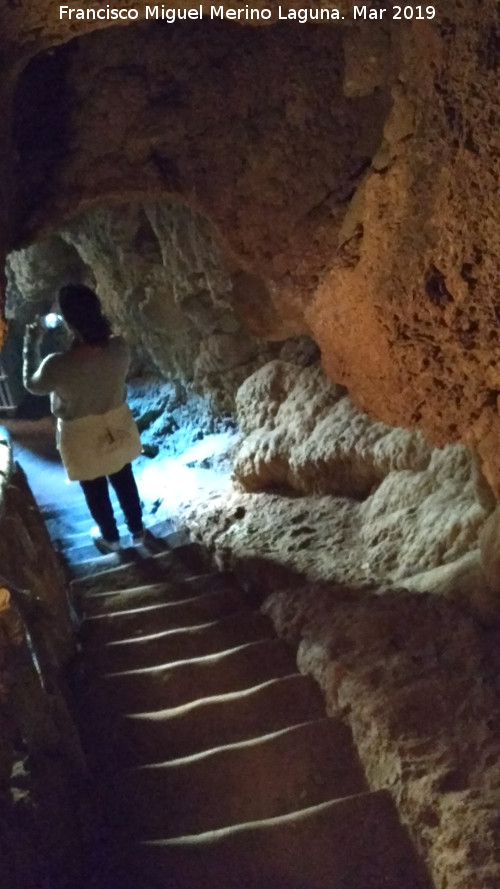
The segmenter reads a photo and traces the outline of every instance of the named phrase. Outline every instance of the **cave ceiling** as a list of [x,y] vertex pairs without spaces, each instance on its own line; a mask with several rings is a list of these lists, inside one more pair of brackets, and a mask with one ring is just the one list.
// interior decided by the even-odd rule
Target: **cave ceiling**
[[121,200],[179,200],[210,220],[232,264],[264,282],[273,304],[272,323],[263,331],[257,301],[248,300],[247,322],[275,340],[285,332],[308,333],[320,344],[326,374],[347,386],[360,408],[393,425],[420,428],[433,443],[462,440],[479,452],[491,481],[500,490],[498,395],[500,391],[499,348],[500,301],[498,296],[500,112],[498,73],[500,46],[499,4],[495,1],[450,0],[434,21],[311,25],[284,22],[248,29],[232,22],[141,23],[87,33],[90,22],[59,22],[56,2],[11,4],[3,13],[7,47],[3,93],[13,124],[0,147],[0,160],[5,168],[0,239],[6,249],[26,244],[90,206]]
[[[83,4],[69,3],[70,7],[96,9],[105,6],[132,11],[130,19],[88,21],[76,18],[76,14],[60,13],[60,0],[10,0],[0,13],[0,20],[6,40],[6,46],[12,51],[11,56],[14,60],[21,52],[25,57],[94,30],[107,28],[116,25],[125,27],[147,19],[147,4],[140,0],[130,0],[126,3],[114,3],[104,4],[96,2]],[[278,5],[260,0],[256,0],[251,5],[255,10],[270,9],[270,19],[259,20],[259,24],[273,23],[279,18]],[[210,15],[211,3],[204,2],[196,5],[185,0],[180,0],[174,7],[180,10],[201,7],[205,16]],[[334,6],[346,19],[350,17],[355,4],[350,0],[337,0]],[[307,5],[296,0],[280,3],[284,14],[289,10],[303,8]],[[326,8],[334,8],[327,0],[322,0],[314,6]],[[255,19],[246,19],[242,24],[256,25]],[[170,9],[171,4],[158,4]],[[227,8],[238,6],[226,4]]]

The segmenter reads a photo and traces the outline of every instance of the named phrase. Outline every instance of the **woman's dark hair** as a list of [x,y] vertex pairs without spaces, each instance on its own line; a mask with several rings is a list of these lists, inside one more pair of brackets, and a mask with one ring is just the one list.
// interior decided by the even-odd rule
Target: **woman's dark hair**
[[86,344],[103,346],[107,343],[111,335],[111,326],[107,318],[103,315],[99,298],[94,291],[85,285],[77,284],[70,284],[61,288],[59,292],[59,304],[61,313],[64,319],[71,327],[75,329]]

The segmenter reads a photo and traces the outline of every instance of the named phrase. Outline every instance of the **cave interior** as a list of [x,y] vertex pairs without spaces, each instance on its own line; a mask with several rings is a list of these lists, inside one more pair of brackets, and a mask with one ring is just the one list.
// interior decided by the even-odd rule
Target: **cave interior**
[[[5,50],[0,77],[4,126],[0,135],[0,244],[3,252],[0,388],[0,874],[7,889],[161,889],[299,889],[499,889],[498,842],[500,783],[500,448],[500,304],[498,297],[500,158],[500,7],[496,0],[447,0],[446,9],[410,4],[405,14],[359,16],[348,0],[339,1],[340,20],[296,21],[293,1],[257,24],[210,16],[148,21],[141,3],[126,4],[138,14],[121,21],[64,18],[55,4],[25,0],[0,12]],[[166,604],[137,591],[175,574],[160,541],[193,560],[186,584],[211,571],[234,575],[253,610],[240,619],[259,647],[264,619],[293,662],[293,675],[268,673],[252,685],[288,676],[288,691],[311,678],[322,694],[320,726],[313,734],[297,693],[291,747],[240,752],[258,736],[257,718],[235,709],[242,734],[226,741],[211,691],[203,699],[213,746],[199,749],[169,721],[165,753],[158,739],[163,708],[187,708],[185,731],[200,737],[209,729],[189,720],[197,695],[160,707],[153,691],[131,681],[134,733],[144,716],[142,757],[120,782],[99,714],[109,706],[92,698],[93,659],[138,673],[157,668]],[[100,558],[80,529],[82,494],[62,471],[48,398],[28,394],[21,379],[25,326],[47,317],[43,355],[68,348],[68,332],[58,319],[57,291],[69,282],[96,290],[107,318],[132,349],[126,395],[143,442],[134,468],[153,550]],[[320,770],[320,757],[338,756],[351,782],[324,797],[310,796],[295,773],[298,761]],[[115,639],[110,616],[85,612],[85,596],[103,597],[132,590],[145,609],[140,627],[130,608]],[[199,816],[175,806],[193,780],[186,764],[171,778],[169,765],[210,757],[200,772]],[[286,826],[301,799],[315,814],[297,819],[297,857]],[[281,756],[291,774],[258,809],[259,787],[278,781]],[[210,784],[229,745],[227,759],[229,790]],[[174,663],[195,661],[186,635]],[[163,786],[170,801],[176,828],[166,827]],[[126,660],[141,635],[145,661]],[[135,814],[125,828],[115,812],[128,806]],[[240,624],[223,650],[243,645]],[[364,862],[371,829],[375,863]],[[135,859],[124,853],[140,837]],[[119,801],[110,817],[107,796]]]

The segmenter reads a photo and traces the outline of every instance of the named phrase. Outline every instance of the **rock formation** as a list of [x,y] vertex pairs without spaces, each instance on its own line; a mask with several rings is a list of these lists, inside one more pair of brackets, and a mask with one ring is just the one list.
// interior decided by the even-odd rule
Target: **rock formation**
[[483,632],[471,619],[440,598],[400,594],[374,596],[372,591],[325,584],[324,589],[301,584],[274,594],[265,605],[281,635],[299,647],[300,669],[315,676],[325,692],[331,714],[342,712],[352,729],[371,787],[389,786],[427,864],[435,886],[446,889],[492,889],[499,880],[500,869],[493,849],[498,820],[496,799],[500,777],[498,765],[498,695],[496,675],[498,667],[498,631]]
[[282,489],[304,494],[338,494],[358,499],[367,497],[390,471],[407,469],[420,470],[427,468],[431,458],[431,449],[419,434],[389,428],[381,423],[374,423],[368,416],[357,411],[345,391],[329,384],[319,366],[302,368],[291,363],[274,361],[247,379],[237,393],[238,422],[243,435],[242,444],[235,457],[235,476],[247,490]]
[[6,117],[14,122],[3,152],[8,171],[2,240],[5,250],[30,240],[93,204],[119,199],[181,199],[211,221],[228,256],[255,279],[259,296],[240,307],[248,327],[274,339],[307,332],[319,343],[327,376],[347,387],[358,406],[391,425],[421,429],[432,443],[462,440],[478,451],[490,482],[498,487],[497,447],[499,378],[497,369],[498,319],[494,293],[498,248],[496,226],[498,194],[498,20],[495,0],[478,5],[451,0],[431,21],[352,21],[352,3],[339,4],[347,19],[319,27],[279,22],[266,27],[241,27],[231,22],[142,23],[90,33],[92,23],[58,21],[56,4],[25,3],[4,13],[8,49],[4,86]]
[[68,281],[82,281],[96,288],[114,328],[134,346],[137,359],[185,392],[202,396],[214,414],[234,413],[234,397],[239,384],[257,368],[278,353],[281,347],[250,335],[238,316],[234,292],[242,287],[240,273],[233,273],[224,259],[207,221],[182,206],[151,205],[124,205],[114,208],[101,208],[75,218],[62,229],[26,249],[11,253],[8,262],[7,315],[14,320],[29,322],[37,314],[56,309],[58,288]]
[[[317,26],[272,20],[264,27],[243,27],[233,21],[137,22],[121,26],[59,17],[59,3],[21,0],[0,12],[4,36],[0,96],[4,125],[0,138],[0,254],[11,254],[9,277],[15,315],[44,310],[62,273],[96,283],[117,326],[131,336],[162,374],[175,376],[222,413],[232,408],[235,389],[243,437],[234,455],[235,489],[185,506],[182,515],[218,557],[262,582],[283,572],[283,586],[266,606],[281,634],[299,646],[300,665],[320,680],[332,710],[339,709],[351,723],[371,783],[391,788],[440,889],[494,889],[499,880],[493,845],[498,818],[498,659],[495,652],[500,597],[497,550],[500,484],[498,233],[499,199],[499,21],[497,0],[448,0],[430,19],[354,21],[351,1],[337,4],[346,19]],[[174,386],[170,415],[148,418],[164,435],[178,405]],[[318,349],[325,378],[315,362]]]
[[13,463],[8,440],[3,429],[0,433],[0,874],[2,885],[22,889],[44,885],[77,886],[85,866],[84,837],[89,828],[90,808],[87,771],[75,723],[68,707],[66,669],[76,652],[63,572],[49,541],[48,533],[21,469]]
[[[494,567],[496,512],[492,513],[493,502],[478,501],[475,467],[465,446],[453,445],[431,450],[419,432],[397,431],[358,412],[345,392],[325,379],[318,364],[304,367],[289,362],[273,361],[253,374],[239,389],[237,397],[240,442],[232,452],[234,491],[185,506],[185,519],[216,551],[229,552],[238,560],[262,559],[272,565],[283,565],[317,579],[333,579],[345,584],[375,582],[436,592],[457,599],[485,619],[500,614],[500,590]],[[479,556],[478,536],[484,527],[483,560],[491,588],[481,607],[477,591],[488,587]],[[469,564],[467,578],[463,577],[463,559]]]

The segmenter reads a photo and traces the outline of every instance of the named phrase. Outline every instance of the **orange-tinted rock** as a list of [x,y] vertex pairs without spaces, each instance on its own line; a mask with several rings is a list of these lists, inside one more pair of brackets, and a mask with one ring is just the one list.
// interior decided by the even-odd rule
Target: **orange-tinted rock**
[[[12,83],[17,78],[13,132],[17,160],[7,190],[6,247],[29,240],[75,213],[103,200],[180,198],[211,220],[235,265],[262,282],[258,295],[241,313],[251,329],[274,339],[307,332],[319,343],[328,377],[347,386],[357,406],[391,425],[421,429],[433,444],[462,440],[479,454],[488,482],[500,492],[498,395],[500,382],[497,359],[500,309],[496,300],[498,239],[498,5],[492,0],[478,6],[451,0],[433,21],[344,23],[319,27],[284,22],[261,28],[244,28],[224,21],[180,23],[177,27],[148,22],[89,34],[88,22],[69,28],[57,19],[57,4],[26,3],[5,15]],[[53,42],[56,52],[32,59],[22,72],[14,66],[15,50],[25,59]],[[13,154],[6,142],[2,150],[6,165]]]

